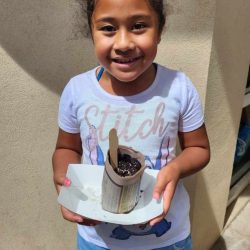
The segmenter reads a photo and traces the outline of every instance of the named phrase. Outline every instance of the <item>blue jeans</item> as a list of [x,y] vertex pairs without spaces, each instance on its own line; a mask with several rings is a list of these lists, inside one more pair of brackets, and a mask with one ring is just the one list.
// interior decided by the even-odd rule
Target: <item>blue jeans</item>
[[[190,234],[187,238],[174,244],[173,245],[159,248],[152,250],[192,250],[192,241],[191,236]],[[101,247],[98,246],[85,240],[78,234],[77,239],[77,250],[108,250],[107,248]]]

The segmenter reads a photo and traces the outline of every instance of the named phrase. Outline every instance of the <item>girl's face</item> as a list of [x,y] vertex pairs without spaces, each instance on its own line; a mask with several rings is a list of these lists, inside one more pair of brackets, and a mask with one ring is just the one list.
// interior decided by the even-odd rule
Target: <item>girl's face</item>
[[97,0],[95,8],[92,17],[92,34],[96,55],[99,62],[105,69],[106,78],[112,82],[132,82],[136,83],[141,78],[143,78],[145,84],[145,79],[154,79],[155,72],[154,72],[152,63],[157,53],[157,47],[160,40],[160,33],[158,30],[158,20],[157,15],[147,0],[141,0],[137,1],[133,0]]

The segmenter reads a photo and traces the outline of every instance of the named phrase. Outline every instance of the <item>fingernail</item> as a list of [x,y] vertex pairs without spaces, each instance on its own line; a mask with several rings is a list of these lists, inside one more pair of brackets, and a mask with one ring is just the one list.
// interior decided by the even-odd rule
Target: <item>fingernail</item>
[[159,195],[156,193],[154,193],[153,196],[154,199],[159,200]]
[[63,184],[65,187],[70,187],[71,184],[71,180],[66,177],[65,178]]
[[83,218],[78,218],[75,220],[79,223],[82,223],[83,222]]

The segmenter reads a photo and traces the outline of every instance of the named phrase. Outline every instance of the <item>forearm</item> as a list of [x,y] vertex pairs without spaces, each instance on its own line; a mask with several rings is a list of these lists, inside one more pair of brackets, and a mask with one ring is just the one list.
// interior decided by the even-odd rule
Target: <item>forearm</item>
[[180,178],[193,174],[199,171],[207,165],[210,159],[210,152],[209,147],[188,147],[183,150],[180,155],[179,155],[173,160],[169,163],[169,167],[170,166],[177,169],[178,170],[180,174]]
[[56,149],[54,153],[52,158],[53,172],[54,173],[53,177],[56,189],[59,194],[60,188],[62,186],[68,167],[69,164],[77,164],[81,162],[81,155],[78,153],[72,150],[68,149],[58,148],[60,149]]
[[180,144],[182,151],[177,157],[168,163],[166,167],[161,168],[159,172],[157,177],[157,181],[153,193],[153,197],[158,200],[163,193],[164,204],[163,209],[164,210],[163,214],[150,221],[150,224],[153,225],[159,222],[164,218],[168,211],[179,179],[192,174],[200,170],[207,165],[210,159],[210,150],[209,143],[204,123],[200,128],[190,132],[179,132],[179,136]]

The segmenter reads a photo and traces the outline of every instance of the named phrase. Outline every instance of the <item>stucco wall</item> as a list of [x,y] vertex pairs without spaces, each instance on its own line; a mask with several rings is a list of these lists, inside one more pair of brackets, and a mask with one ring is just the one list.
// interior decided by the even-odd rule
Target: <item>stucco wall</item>
[[1,86],[0,97],[0,110],[1,114],[0,125],[1,129],[0,138],[1,177],[0,186],[0,249],[18,249],[22,250],[47,249],[51,250],[62,249],[74,249],[75,243],[75,226],[63,220],[60,214],[52,179],[51,156],[54,148],[57,134],[57,113],[59,97],[63,87],[71,76],[83,71],[96,64],[91,52],[91,41],[82,39],[78,31],[75,6],[71,1],[52,1],[48,0],[40,1],[25,0],[21,2],[16,0],[12,1],[2,0],[0,10],[0,82]]
[[216,10],[215,23],[208,76],[205,105],[205,109],[206,123],[211,144],[212,156],[209,166],[198,176],[196,193],[193,208],[194,217],[192,221],[193,225],[196,249],[209,249],[223,227],[230,185],[234,155],[240,119],[250,60],[250,2],[246,0],[235,1],[231,0],[220,0],[216,2]]
[[[69,0],[55,1],[47,0],[39,1],[23,0],[22,2],[15,0],[1,0],[0,17],[0,81],[1,87],[0,98],[0,136],[1,146],[0,151],[1,163],[0,190],[0,249],[23,249],[27,250],[40,249],[75,249],[75,226],[61,218],[52,181],[51,158],[57,134],[57,112],[59,96],[64,86],[70,77],[95,65],[91,41],[82,37],[77,24],[81,19],[76,9],[77,5]],[[191,215],[196,246],[209,246],[223,226],[224,214],[231,168],[233,147],[237,131],[241,98],[243,94],[243,81],[246,75],[245,65],[249,59],[245,59],[248,52],[247,39],[244,43],[246,17],[250,11],[248,1],[241,0],[242,4],[232,1],[220,0],[215,14],[216,1],[202,0],[169,0],[169,15],[167,28],[160,45],[157,61],[172,68],[180,69],[186,72],[197,86],[205,109],[206,119],[213,151],[213,158],[210,165],[202,174],[187,179],[193,207]],[[220,187],[222,194],[215,193],[215,186]],[[223,133],[227,135],[227,143],[223,143]],[[206,236],[215,228],[215,233],[210,237]],[[214,25],[215,21],[214,41],[212,44]],[[232,69],[236,69],[238,74],[233,74]],[[233,58],[236,58],[239,64],[235,64]],[[231,100],[237,100],[233,106]],[[203,244],[205,236],[207,242]],[[224,32],[225,26],[228,33]],[[210,221],[214,222],[210,227]],[[224,8],[229,5],[229,9]]]

